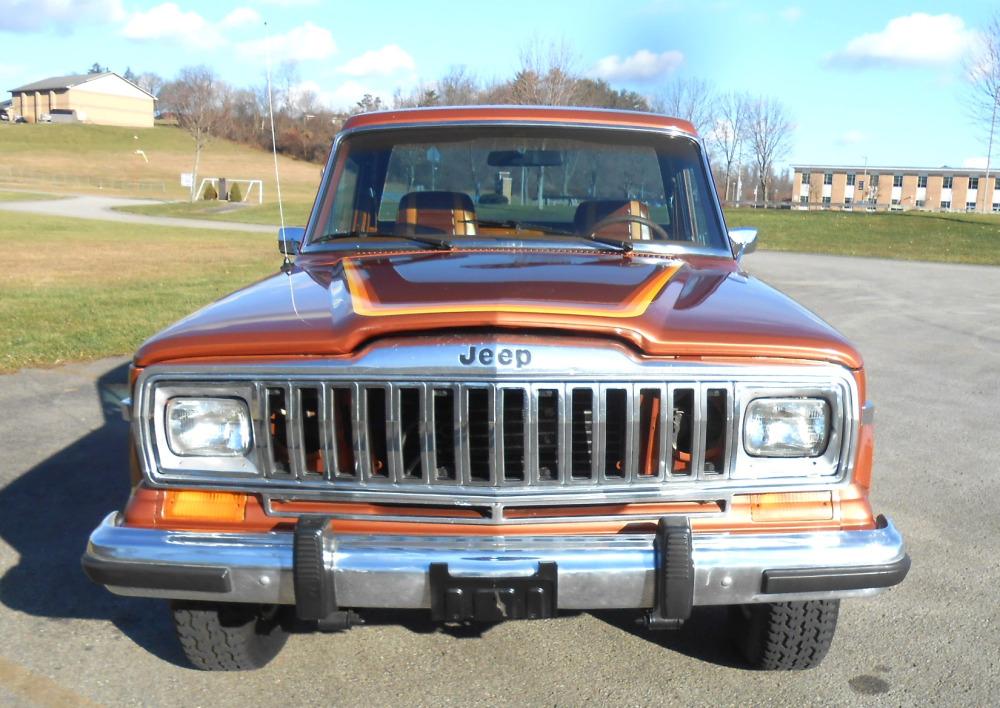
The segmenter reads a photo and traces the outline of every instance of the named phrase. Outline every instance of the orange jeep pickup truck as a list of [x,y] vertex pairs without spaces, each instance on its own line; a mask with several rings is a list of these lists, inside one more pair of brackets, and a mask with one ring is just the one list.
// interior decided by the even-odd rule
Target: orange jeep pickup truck
[[646,113],[520,107],[479,107],[370,113],[351,118],[337,137],[306,229],[282,228],[277,243],[287,259],[280,272],[202,309],[147,340],[134,356],[130,412],[134,491],[124,511],[109,514],[91,536],[82,564],[90,578],[119,594],[168,599],[179,639],[192,665],[206,670],[261,667],[279,651],[289,631],[347,629],[372,608],[424,611],[443,624],[554,617],[560,610],[632,610],[649,630],[679,627],[697,606],[729,606],[733,641],[750,666],[794,670],[819,664],[832,642],[841,598],[871,596],[903,580],[910,565],[899,531],[870,507],[874,417],[861,357],[852,345],[812,313],[742,270],[741,257],[754,247],[755,231],[726,228],[702,143],[689,123]]

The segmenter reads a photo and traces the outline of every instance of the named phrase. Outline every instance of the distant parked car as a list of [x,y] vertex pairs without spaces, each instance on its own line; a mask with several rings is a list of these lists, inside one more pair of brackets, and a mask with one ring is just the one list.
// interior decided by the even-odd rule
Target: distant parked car
[[45,113],[38,116],[37,122],[42,123],[52,123],[52,117],[50,113]]
[[0,107],[0,121],[9,122],[11,118],[8,110]]

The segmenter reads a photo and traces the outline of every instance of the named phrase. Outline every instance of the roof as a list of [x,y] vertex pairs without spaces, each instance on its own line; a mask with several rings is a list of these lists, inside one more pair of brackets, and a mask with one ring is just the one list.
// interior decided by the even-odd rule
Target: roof
[[[955,168],[947,166],[937,167],[920,167],[865,165],[834,165],[812,164],[792,164],[792,169],[797,172],[824,172],[873,173],[884,174],[888,173],[901,174],[934,175],[954,175],[958,176],[983,174],[986,170],[982,167],[967,167]],[[997,172],[995,168],[990,170],[991,175]]]
[[532,106],[475,106],[423,108],[382,111],[359,114],[351,117],[344,124],[344,130],[366,127],[397,125],[473,122],[517,122],[595,125],[651,129],[674,129],[694,136],[698,133],[690,122],[653,113],[589,108]]
[[151,93],[113,72],[93,73],[50,77],[9,90],[13,93],[32,91],[43,91],[68,89],[97,79],[109,76],[114,76],[143,92],[155,98]]

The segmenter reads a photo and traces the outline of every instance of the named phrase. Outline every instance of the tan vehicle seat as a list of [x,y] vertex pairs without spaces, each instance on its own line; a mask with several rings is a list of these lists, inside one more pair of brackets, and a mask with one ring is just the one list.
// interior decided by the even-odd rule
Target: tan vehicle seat
[[474,205],[470,197],[464,193],[447,191],[422,191],[406,193],[400,200],[396,220],[396,233],[409,235],[424,234],[443,234],[465,236],[476,235],[476,218]]
[[[632,215],[649,218],[649,208],[644,202],[637,200],[591,200],[581,202],[576,210],[574,218],[574,227],[577,233],[584,235],[591,235],[594,226],[605,219],[615,216]],[[612,224],[601,230],[600,234],[610,236],[635,240],[650,240],[652,236],[650,226],[636,222],[623,222]]]

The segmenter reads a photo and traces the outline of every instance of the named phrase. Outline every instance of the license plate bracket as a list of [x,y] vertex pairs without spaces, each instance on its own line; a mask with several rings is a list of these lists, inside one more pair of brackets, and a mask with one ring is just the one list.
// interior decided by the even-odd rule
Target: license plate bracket
[[543,619],[555,616],[557,609],[558,566],[553,562],[539,562],[537,571],[533,575],[516,577],[452,576],[447,563],[431,563],[429,570],[432,620],[442,622],[459,622],[470,621],[491,623],[514,619]]

